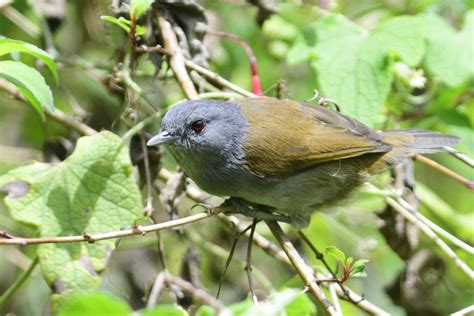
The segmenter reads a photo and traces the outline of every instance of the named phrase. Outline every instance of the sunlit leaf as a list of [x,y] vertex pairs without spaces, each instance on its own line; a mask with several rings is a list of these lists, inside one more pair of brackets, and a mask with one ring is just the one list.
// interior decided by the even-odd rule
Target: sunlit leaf
[[105,16],[101,16],[100,19],[110,22],[117,25],[127,32],[128,34],[131,30],[130,25],[130,21],[129,21],[122,17],[118,18],[118,19],[114,17],[103,15]]
[[51,113],[54,111],[54,105],[53,96],[51,90],[40,73],[36,70],[20,62],[12,61],[0,61],[0,77],[2,77],[16,86],[19,90],[33,106],[44,120],[44,110],[45,110]]
[[136,18],[138,18],[144,14],[148,9],[154,1],[155,0],[131,0],[130,3],[129,12],[130,10],[130,15]]
[[31,44],[22,41],[5,38],[0,38],[0,56],[10,53],[15,52],[22,52],[30,54],[42,60],[48,67],[54,76],[57,81],[58,79],[58,75],[54,61],[52,57],[48,53],[41,49]]
[[367,275],[365,271],[365,264],[370,261],[365,259],[364,259],[360,259],[356,261],[355,261],[351,268],[350,272],[350,276],[351,278],[362,277],[366,277]]
[[[122,227],[131,224],[143,214],[140,192],[133,176],[128,150],[118,136],[109,132],[103,132],[98,135],[80,138],[72,155],[62,162],[57,164],[36,163],[15,169],[0,177],[0,188],[7,193],[4,201],[14,219],[37,227],[40,237],[66,236],[98,233],[118,230]],[[97,288],[101,280],[99,272],[103,270],[111,253],[116,247],[113,239],[89,243],[43,244],[38,246],[37,250],[43,275],[54,291],[61,294],[76,290]],[[9,187],[13,184],[25,184],[27,189],[20,196],[11,194]]]
[[330,255],[337,259],[341,264],[344,264],[346,262],[346,258],[345,254],[341,250],[334,246],[330,246],[326,247],[326,254]]

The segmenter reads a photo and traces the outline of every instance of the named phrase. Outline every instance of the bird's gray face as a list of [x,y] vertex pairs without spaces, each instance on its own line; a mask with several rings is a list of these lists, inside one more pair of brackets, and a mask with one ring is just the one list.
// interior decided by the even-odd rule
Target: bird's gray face
[[[199,154],[203,154],[208,155],[208,159],[214,156],[224,160],[231,159],[239,159],[243,156],[241,143],[244,136],[246,125],[246,120],[240,110],[236,105],[229,102],[214,100],[195,100],[184,102],[169,110],[163,119],[161,128],[158,134],[148,141],[147,145],[167,144],[173,154],[178,160],[184,159],[176,156]],[[196,159],[190,157],[185,159]]]

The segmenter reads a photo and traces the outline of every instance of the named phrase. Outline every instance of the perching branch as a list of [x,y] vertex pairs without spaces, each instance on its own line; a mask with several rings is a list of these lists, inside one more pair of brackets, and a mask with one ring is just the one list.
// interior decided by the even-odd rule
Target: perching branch
[[143,226],[142,225],[138,225],[132,228],[118,231],[104,232],[106,233],[90,234],[85,233],[82,235],[70,236],[48,237],[28,238],[16,237],[12,239],[0,239],[0,245],[18,245],[25,246],[35,244],[60,243],[85,242],[92,243],[102,240],[111,239],[136,235],[143,235],[149,232],[154,232],[175,227],[181,226],[208,218],[213,216],[225,210],[216,208],[211,212],[199,213],[178,219],[156,224]]

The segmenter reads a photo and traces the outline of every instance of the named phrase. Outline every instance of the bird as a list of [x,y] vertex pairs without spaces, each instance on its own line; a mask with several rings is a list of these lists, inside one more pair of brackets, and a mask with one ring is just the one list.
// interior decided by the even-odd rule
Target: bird
[[308,226],[312,214],[317,210],[324,209],[345,199],[352,191],[375,175],[394,166],[409,157],[417,154],[439,152],[459,142],[458,137],[433,131],[412,128],[381,131],[373,129],[355,119],[324,106],[290,100],[266,97],[236,99],[229,101],[206,99],[185,101],[171,108],[163,117],[159,132],[147,142],[147,146],[165,145],[185,173],[203,190],[213,195],[232,198],[252,206],[258,205],[263,211],[283,215],[298,231]]

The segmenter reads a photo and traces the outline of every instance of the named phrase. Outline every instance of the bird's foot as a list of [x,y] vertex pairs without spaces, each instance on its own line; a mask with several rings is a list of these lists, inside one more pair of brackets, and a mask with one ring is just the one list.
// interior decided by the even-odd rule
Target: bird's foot
[[282,222],[291,223],[292,219],[288,216],[272,213],[273,208],[268,207],[263,205],[253,204],[238,198],[229,198],[224,202],[223,206],[231,206],[231,211],[226,212],[229,214],[239,214],[260,220],[264,220]]

